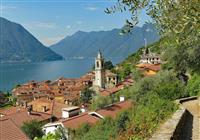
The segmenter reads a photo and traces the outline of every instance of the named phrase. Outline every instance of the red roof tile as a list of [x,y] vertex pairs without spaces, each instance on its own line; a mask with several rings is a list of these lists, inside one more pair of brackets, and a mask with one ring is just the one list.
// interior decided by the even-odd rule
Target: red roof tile
[[5,120],[0,120],[0,140],[29,140],[29,138],[21,131],[19,127],[16,126],[14,122],[10,119],[3,119]]
[[70,128],[75,129],[81,126],[82,124],[87,123],[91,124],[95,124],[100,118],[95,117],[87,113],[83,113],[83,114],[76,116],[73,117],[66,120],[62,121],[63,125],[67,128]]
[[111,116],[109,117],[115,118],[118,113],[123,110],[126,109],[130,108],[132,106],[132,102],[130,100],[126,100],[128,101],[119,102],[112,105],[106,107],[97,111],[97,113],[104,117],[106,117]]

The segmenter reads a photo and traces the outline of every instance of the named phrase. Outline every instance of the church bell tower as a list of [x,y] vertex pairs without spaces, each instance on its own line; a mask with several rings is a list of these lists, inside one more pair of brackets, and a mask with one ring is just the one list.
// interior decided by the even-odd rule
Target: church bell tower
[[104,63],[104,59],[100,50],[99,49],[97,56],[95,60],[95,86],[98,86],[100,88],[105,88],[105,74]]

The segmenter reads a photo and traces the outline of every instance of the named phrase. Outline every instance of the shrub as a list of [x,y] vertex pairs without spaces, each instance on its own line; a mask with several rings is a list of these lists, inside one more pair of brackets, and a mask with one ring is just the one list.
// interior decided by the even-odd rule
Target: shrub
[[200,92],[200,75],[196,74],[194,74],[191,79],[190,79],[186,88],[187,93],[191,96],[195,96],[199,94]]
[[21,128],[24,133],[31,139],[35,139],[33,138],[37,137],[39,138],[43,136],[42,125],[41,123],[36,120],[33,120],[29,122],[25,122]]

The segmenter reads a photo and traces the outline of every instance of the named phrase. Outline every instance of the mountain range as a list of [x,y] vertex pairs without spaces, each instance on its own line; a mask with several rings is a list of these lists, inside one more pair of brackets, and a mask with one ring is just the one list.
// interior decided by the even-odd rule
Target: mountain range
[[67,58],[80,57],[94,57],[99,49],[101,50],[106,57],[126,57],[134,52],[139,48],[143,47],[145,43],[144,39],[145,40],[146,38],[147,44],[151,44],[159,39],[159,36],[157,30],[156,30],[154,25],[150,23],[146,23],[148,24],[145,24],[141,27],[137,27],[137,26],[132,30],[131,34],[120,35],[121,29],[115,29],[108,31],[97,31],[87,32],[79,31],[72,35],[67,37],[55,44],[49,47],[52,49],[52,50],[61,55]]
[[41,43],[30,33],[21,25],[10,21],[4,18],[0,17],[0,62],[36,62],[47,61],[62,60],[63,58],[61,55],[57,54],[53,51],[50,49],[46,47]]

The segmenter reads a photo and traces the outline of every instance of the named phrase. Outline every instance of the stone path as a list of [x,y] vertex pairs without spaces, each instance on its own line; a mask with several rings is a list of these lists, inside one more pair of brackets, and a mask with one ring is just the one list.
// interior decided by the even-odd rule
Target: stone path
[[198,100],[193,100],[185,102],[182,104],[189,112],[190,116],[188,118],[187,122],[185,123],[182,135],[182,140],[200,140],[200,108],[198,104]]

